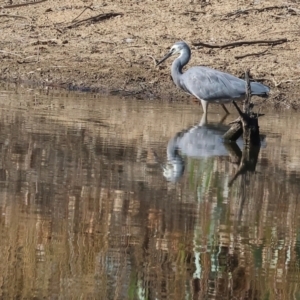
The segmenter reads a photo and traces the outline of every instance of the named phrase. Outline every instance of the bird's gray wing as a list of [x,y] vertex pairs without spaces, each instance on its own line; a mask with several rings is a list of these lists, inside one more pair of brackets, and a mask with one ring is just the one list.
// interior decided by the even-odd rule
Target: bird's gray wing
[[227,100],[240,98],[245,95],[245,81],[227,73],[223,73],[223,72],[206,67],[199,66],[197,67],[192,67],[182,74],[180,82],[184,90],[200,99],[208,101],[220,100],[222,99]]

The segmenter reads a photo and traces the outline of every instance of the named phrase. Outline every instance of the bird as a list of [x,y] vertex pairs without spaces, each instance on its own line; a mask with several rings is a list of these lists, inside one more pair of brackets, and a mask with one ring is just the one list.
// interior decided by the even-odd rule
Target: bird
[[[220,103],[227,114],[230,114],[224,105],[224,103],[245,99],[246,91],[246,81],[227,73],[204,66],[194,66],[183,72],[183,68],[190,61],[191,55],[191,50],[187,43],[183,41],[176,42],[171,48],[169,52],[159,61],[155,64],[158,66],[170,57],[176,54],[180,54],[173,62],[171,68],[171,75],[175,85],[196,98],[200,101],[205,115],[207,114],[208,106],[209,103]],[[257,82],[250,82],[251,94],[262,97],[268,97],[270,91],[270,87]]]
[[[199,123],[179,131],[168,141],[167,148],[167,162],[163,163],[159,161],[156,154],[156,159],[160,166],[163,172],[163,175],[167,181],[176,182],[181,178],[185,171],[187,169],[191,170],[191,168],[186,168],[186,164],[189,158],[201,160],[201,165],[210,158],[215,157],[226,157],[230,156],[236,158],[241,159],[242,155],[242,150],[244,146],[244,142],[242,137],[238,138],[237,141],[229,143],[223,139],[223,135],[229,130],[230,126],[218,123],[209,123],[207,122],[203,124]],[[261,143],[261,147],[263,148],[267,147],[266,136],[264,135],[260,135]]]

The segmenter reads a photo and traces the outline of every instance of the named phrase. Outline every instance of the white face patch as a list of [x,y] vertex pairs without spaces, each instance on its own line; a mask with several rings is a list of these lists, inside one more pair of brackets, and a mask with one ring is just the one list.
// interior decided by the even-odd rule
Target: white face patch
[[181,48],[180,50],[178,46],[173,46],[170,51],[171,51],[173,55],[179,52],[180,52]]

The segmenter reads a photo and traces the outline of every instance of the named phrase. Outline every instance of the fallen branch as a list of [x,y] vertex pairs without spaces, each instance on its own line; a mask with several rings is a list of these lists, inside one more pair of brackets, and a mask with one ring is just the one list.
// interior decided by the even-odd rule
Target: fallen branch
[[245,45],[260,44],[275,45],[284,43],[288,42],[287,38],[281,38],[283,39],[271,40],[266,40],[248,41],[238,41],[226,44],[221,45],[215,44],[209,44],[201,42],[195,42],[191,44],[194,46],[201,46],[209,48],[218,48],[235,47]]
[[5,14],[0,14],[0,17],[9,17],[14,18],[25,19],[29,20],[29,18],[24,16],[17,15]]
[[241,59],[249,56],[258,56],[263,54],[267,52],[269,50],[267,49],[265,50],[260,52],[250,53],[242,55],[238,55],[234,57],[237,59]]
[[247,146],[260,146],[260,141],[258,121],[258,116],[252,112],[253,106],[251,102],[251,87],[249,77],[249,71],[248,69],[245,73],[246,89],[246,96],[245,100],[243,104],[243,113],[240,109],[235,102],[234,100],[233,103],[237,110],[241,119],[243,130],[243,136],[244,144]]
[[81,25],[85,23],[94,23],[108,19],[113,18],[111,17],[121,16],[124,14],[122,13],[115,13],[111,12],[113,13],[107,13],[101,14],[91,17],[78,21],[68,26],[65,27],[68,28],[68,29],[76,27]]
[[254,114],[252,111],[253,105],[251,102],[251,87],[249,77],[249,70],[246,70],[245,74],[246,88],[246,97],[243,106],[243,113],[241,110],[236,104],[234,100],[233,103],[237,110],[239,114],[240,124],[237,119],[232,127],[236,127],[240,132],[241,128],[238,127],[242,125],[244,145],[242,155],[239,166],[235,174],[229,183],[230,187],[236,179],[242,174],[246,174],[248,171],[255,172],[257,162],[260,149],[260,139],[258,121],[258,114]]
[[223,136],[224,140],[236,141],[241,135],[243,132],[243,139],[245,145],[255,146],[259,146],[260,144],[259,128],[258,123],[258,117],[262,115],[258,113],[257,114],[253,113],[252,110],[254,105],[251,102],[251,89],[249,77],[249,72],[248,69],[245,73],[246,89],[246,95],[245,100],[243,106],[243,113],[241,110],[233,100],[233,103],[239,114],[239,118],[232,122],[232,126]]
[[33,5],[48,1],[49,0],[38,0],[40,1],[29,2],[17,4],[10,5],[4,6],[0,6],[0,10],[3,9],[8,9],[20,7],[24,6]]

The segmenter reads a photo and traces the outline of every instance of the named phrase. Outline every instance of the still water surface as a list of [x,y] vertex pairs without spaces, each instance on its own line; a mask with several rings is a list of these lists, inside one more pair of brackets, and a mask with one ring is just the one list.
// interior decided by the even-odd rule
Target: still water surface
[[[0,275],[0,299],[284,299],[300,299],[300,171],[300,129],[298,113],[269,111],[260,121],[261,132],[265,137],[254,171],[237,175],[242,146],[223,146],[218,136],[227,128],[218,125],[221,109],[209,115],[208,126],[200,127],[201,108],[192,104],[96,97],[79,94],[48,93],[22,89],[9,90],[1,89],[0,94]],[[224,124],[235,119],[237,115],[231,114]]]

